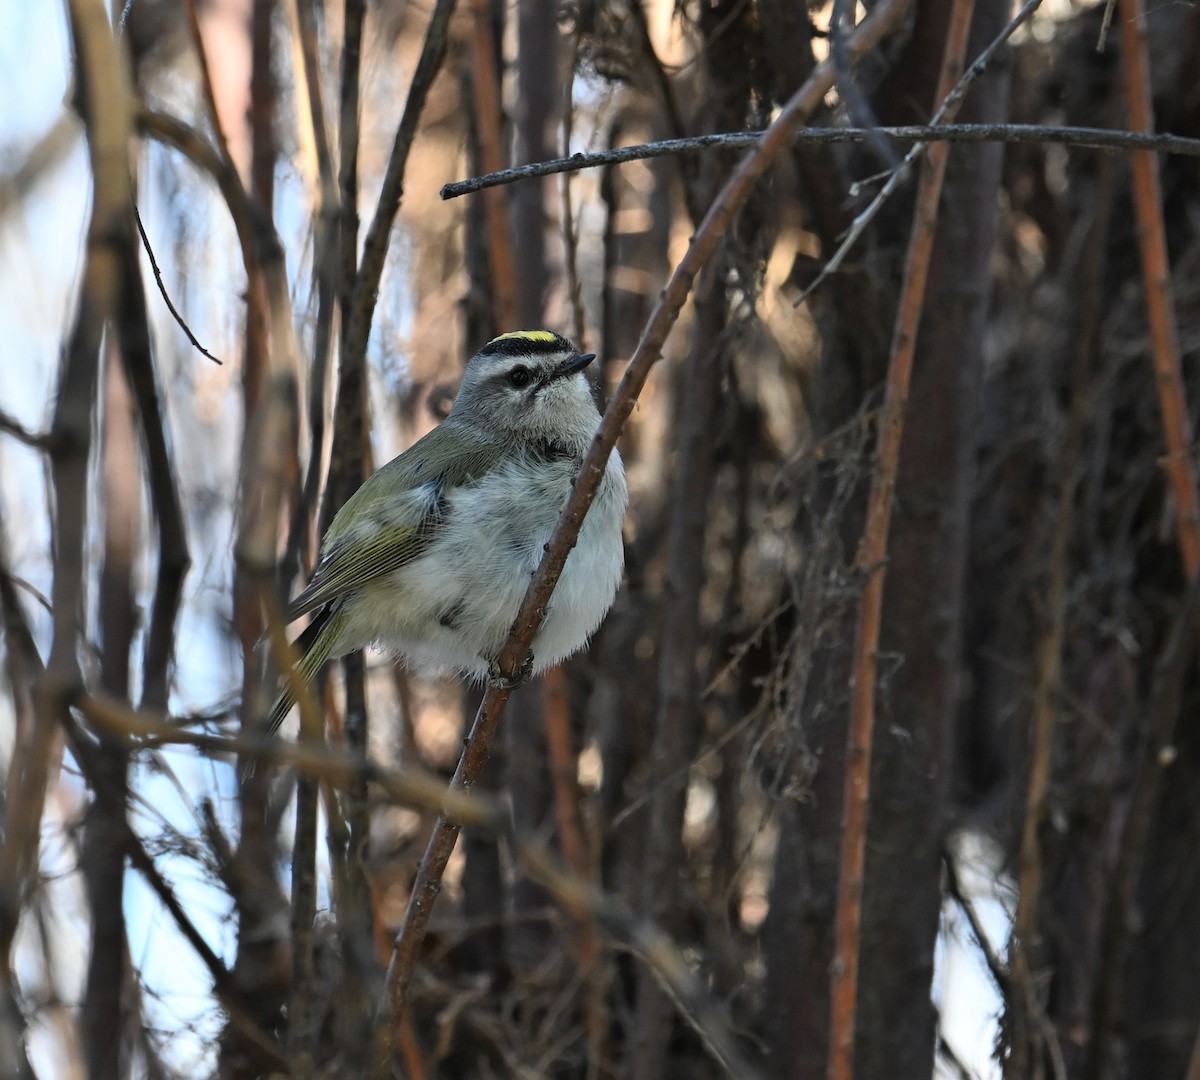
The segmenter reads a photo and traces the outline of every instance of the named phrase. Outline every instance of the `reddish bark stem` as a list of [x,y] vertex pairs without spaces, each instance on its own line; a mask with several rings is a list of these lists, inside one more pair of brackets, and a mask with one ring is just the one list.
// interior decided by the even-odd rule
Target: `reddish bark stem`
[[[1179,343],[1173,308],[1173,299],[1157,159],[1153,151],[1132,152],[1133,193],[1150,334],[1167,454],[1163,463],[1176,505],[1178,540],[1186,578],[1192,582],[1200,571],[1200,499],[1197,494],[1197,480],[1191,457],[1192,436],[1181,371]],[[1121,0],[1120,13],[1123,83],[1130,127],[1134,132],[1153,133],[1154,123],[1146,43],[1146,12],[1144,0]]]
[[[909,386],[948,152],[946,143],[933,143],[929,148],[918,188],[913,227],[891,349],[879,439],[878,462],[869,497],[867,521],[857,558],[858,569],[866,578],[857,626],[851,682],[852,700],[844,792],[844,812],[831,992],[830,1042],[827,1069],[828,1080],[852,1079],[864,866],[875,711],[875,692],[887,545]],[[961,74],[975,0],[955,0],[952,7],[936,100],[945,101]]]
[[[746,155],[712,205],[681,262],[677,265],[649,320],[581,468],[571,496],[561,514],[553,538],[531,584],[499,662],[502,675],[510,679],[519,672],[533,638],[544,617],[546,605],[579,532],[585,514],[597,490],[616,440],[690,291],[696,274],[713,254],[731,220],[743,206],[752,189],[807,116],[821,103],[834,81],[833,65],[824,61],[790,100],[753,150]],[[403,1011],[415,961],[440,885],[442,875],[460,829],[459,823],[444,814],[439,817],[422,860],[389,967],[386,1002],[395,1023]],[[481,705],[450,788],[456,794],[470,789],[480,774],[510,691],[500,682],[492,682]],[[884,0],[852,36],[847,46],[854,61],[871,49],[901,20],[910,0]]]

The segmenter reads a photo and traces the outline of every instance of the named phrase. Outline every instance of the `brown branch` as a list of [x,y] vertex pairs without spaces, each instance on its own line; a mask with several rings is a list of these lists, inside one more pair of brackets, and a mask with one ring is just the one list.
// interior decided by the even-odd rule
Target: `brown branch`
[[35,720],[23,765],[8,792],[8,820],[0,862],[0,963],[7,966],[23,898],[38,865],[38,830],[44,804],[50,749],[71,698],[83,684],[78,655],[84,591],[89,465],[100,344],[105,325],[116,311],[122,279],[122,244],[129,240],[132,184],[128,168],[133,98],[126,65],[117,47],[103,5],[97,0],[71,0],[68,8],[77,75],[78,106],[85,120],[93,194],[78,307],[72,332],[65,349],[52,428],[50,461],[53,485],[55,552],[52,594],[53,642],[49,661],[34,690]]
[[[939,124],[879,127],[877,132],[899,142],[929,142],[1031,144],[1049,144],[1116,153],[1139,150],[1200,158],[1200,139],[1168,134],[1158,134],[1085,127],[1012,124]],[[585,153],[513,167],[446,184],[440,190],[440,198],[448,200],[493,187],[551,175],[659,157],[689,155],[712,149],[735,149],[752,147],[764,132],[757,131],[712,134],[666,140]],[[803,128],[791,138],[796,145],[859,143],[869,139],[869,128]]]
[[[492,7],[488,0],[471,0],[472,23],[470,41],[472,60],[470,78],[475,124],[478,135],[478,157],[484,168],[495,171],[501,168],[504,158],[501,128],[501,96],[499,75],[496,69],[496,45],[492,27]],[[502,192],[494,191],[483,197],[488,242],[487,251],[490,266],[494,331],[501,332],[516,329],[517,297],[517,273],[509,230],[508,203]]]
[[[304,0],[289,5],[296,18],[296,35],[300,44],[301,62],[296,78],[297,90],[308,106],[300,114],[308,119],[318,185],[315,202],[312,274],[317,307],[308,377],[309,456],[302,489],[293,511],[281,574],[286,589],[302,565],[311,567],[313,528],[323,471],[326,427],[326,391],[329,375],[335,302],[337,296],[339,257],[339,221],[342,210],[324,107],[324,96],[315,5]],[[354,13],[347,11],[345,33],[349,35]],[[344,59],[351,50],[351,43],[344,43]],[[352,253],[349,282],[353,279],[354,262]],[[357,42],[352,48],[357,56]]]
[[[469,791],[478,779],[510,693],[506,686],[520,671],[565,561],[576,541],[585,514],[598,489],[608,458],[699,272],[715,250],[730,222],[746,201],[757,182],[806,117],[821,101],[833,83],[832,65],[823,62],[790,100],[753,150],[745,156],[712,205],[657,302],[581,468],[573,491],[559,518],[554,535],[527,592],[499,662],[502,679],[488,686],[449,789],[454,794]],[[446,811],[438,819],[421,863],[389,967],[386,1004],[394,1023],[402,1013],[420,945],[461,825]],[[847,43],[851,56],[856,60],[876,45],[900,21],[909,0],[883,0]]]
[[174,644],[174,627],[180,604],[184,579],[190,563],[183,510],[166,430],[166,416],[152,352],[146,297],[137,251],[130,245],[125,256],[126,286],[122,294],[117,329],[125,372],[136,406],[143,447],[151,502],[157,523],[158,564],[151,614],[144,641],[141,703],[144,708],[165,710],[168,701],[170,668]]
[[[852,695],[844,787],[843,820],[830,999],[831,1005],[827,1075],[830,1080],[852,1080],[863,885],[880,630],[887,546],[909,387],[948,153],[946,143],[931,144],[920,178],[888,368],[875,475],[872,480],[864,532],[856,560],[858,570],[866,579],[857,623],[850,685]],[[935,101],[946,102],[961,73],[975,0],[953,0]]]
[[193,46],[199,66],[201,87],[209,113],[211,123],[221,157],[236,173],[227,138],[221,123],[215,95],[213,82],[198,16],[197,0],[185,0],[184,4]]
[[[700,600],[705,581],[705,539],[709,529],[708,508],[717,470],[714,433],[721,427],[721,382],[727,345],[727,308],[723,283],[731,268],[724,253],[705,268],[696,292],[688,360],[680,375],[675,474],[671,483],[666,536],[664,593],[671,598],[672,611],[661,631],[658,647],[653,735],[649,755],[656,771],[686,775],[699,745],[704,716],[698,706],[699,676],[697,661],[704,635]],[[687,864],[682,838],[687,794],[687,782],[658,783],[643,819],[645,836],[642,854],[641,909],[669,932],[677,931],[686,891],[680,867]],[[665,1072],[672,1021],[671,1003],[651,980],[639,979],[637,1018],[632,1030],[631,1077],[635,1080],[655,1080]],[[708,100],[711,108],[722,107],[716,95]]]
[[[585,882],[591,879],[591,862],[580,826],[580,799],[577,781],[578,759],[572,747],[567,675],[561,666],[556,666],[545,673],[542,679],[542,692],[545,733],[559,841],[565,862],[575,876]],[[577,948],[579,969],[588,991],[584,1009],[584,1023],[588,1032],[590,1057],[597,1053],[603,1038],[603,1010],[596,965],[598,957],[596,928],[592,919],[586,915],[578,925]]]
[[[120,1073],[121,1034],[126,1022],[121,990],[128,971],[123,897],[125,878],[124,836],[127,828],[128,750],[118,743],[102,742],[91,756],[89,778],[93,796],[85,814],[80,859],[92,923],[91,944],[81,1016],[86,1059],[91,1076],[112,1076]],[[141,533],[141,491],[131,394],[116,354],[116,338],[108,336],[105,352],[100,468],[102,489],[103,553],[99,579],[100,686],[118,701],[128,699],[132,644],[137,622],[134,600],[134,563]]]
[[308,774],[333,787],[345,788],[361,777],[378,788],[393,801],[419,809],[447,809],[468,824],[486,824],[496,811],[480,797],[448,792],[443,778],[412,766],[385,767],[324,746],[315,748],[266,736],[244,734],[221,736],[188,730],[160,713],[129,708],[126,704],[98,694],[84,694],[70,701],[100,734],[129,743],[132,750],[153,749],[175,745],[194,747],[211,756],[252,756]]
[[[1179,343],[1173,308],[1173,294],[1162,209],[1162,199],[1157,160],[1153,153],[1144,151],[1132,154],[1133,194],[1149,327],[1167,451],[1164,466],[1176,506],[1178,541],[1186,578],[1190,583],[1200,574],[1200,497],[1197,493],[1197,479],[1191,456],[1192,437],[1181,371]],[[1121,45],[1123,86],[1131,129],[1152,134],[1154,126],[1146,37],[1147,18],[1144,0],[1121,0]]]
[[[17,594],[16,583],[7,566],[7,545],[0,521],[0,622],[5,636],[4,669],[10,689],[15,727],[8,765],[4,809],[10,836],[14,827],[25,828],[14,808],[19,807],[23,766],[30,758],[38,730],[33,699],[33,690],[42,671],[42,662]],[[22,1080],[33,1080],[34,1074],[29,1064],[25,1048],[25,1018],[21,1010],[15,973],[9,959],[9,947],[21,909],[24,891],[20,882],[6,878],[0,881],[0,942],[4,949],[0,961],[0,1059],[14,1063],[14,1073]],[[6,844],[0,851],[0,865],[7,866],[11,858]]]
[[455,0],[437,0],[426,35],[385,172],[378,203],[364,241],[362,257],[356,278],[349,311],[343,314],[347,328],[343,340],[343,365],[350,358],[365,354],[393,223],[401,202],[406,165],[420,115],[435,77],[440,69],[447,50],[450,18],[455,8]]
[[340,228],[340,262],[339,301],[342,313],[344,334],[348,328],[358,267],[358,174],[360,73],[362,34],[365,15],[365,0],[347,0],[344,11],[340,111],[339,118],[340,156],[338,181],[341,201]]
[[[565,270],[568,296],[572,313],[572,335],[577,348],[586,352],[586,324],[578,262],[578,231],[571,188],[572,176],[566,174],[561,185],[561,207]],[[575,111],[573,101],[576,68],[580,58],[580,35],[577,28],[570,38],[569,63],[563,91],[562,144],[564,156],[569,155],[574,126]]]

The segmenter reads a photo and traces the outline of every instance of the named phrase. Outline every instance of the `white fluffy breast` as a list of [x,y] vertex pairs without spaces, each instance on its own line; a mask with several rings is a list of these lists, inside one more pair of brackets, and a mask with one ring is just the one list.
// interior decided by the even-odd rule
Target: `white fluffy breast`
[[[443,492],[444,522],[430,546],[418,559],[391,574],[376,588],[347,597],[344,610],[350,616],[337,652],[345,652],[373,641],[398,652],[417,669],[454,670],[482,677],[503,644],[570,491],[577,463],[565,459],[515,461],[490,471],[481,481]],[[535,673],[554,665],[581,648],[599,625],[614,599],[623,568],[622,522],[628,498],[621,457],[614,450],[575,547],[570,554],[533,647]]]

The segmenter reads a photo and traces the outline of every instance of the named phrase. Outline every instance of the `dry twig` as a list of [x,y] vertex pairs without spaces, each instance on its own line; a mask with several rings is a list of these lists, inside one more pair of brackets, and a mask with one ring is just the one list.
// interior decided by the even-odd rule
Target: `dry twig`
[[[909,386],[948,153],[947,143],[932,143],[919,182],[911,236],[889,360],[875,471],[870,490],[866,523],[856,562],[865,582],[856,630],[851,679],[852,696],[844,786],[843,823],[832,970],[830,1036],[827,1070],[828,1080],[848,1080],[852,1078],[867,820],[874,727],[879,641],[888,539]],[[936,98],[944,109],[961,73],[975,0],[955,0],[951,10]]]
[[[1085,127],[1012,124],[944,124],[881,127],[875,130],[897,141],[975,143],[1048,144],[1116,153],[1139,150],[1200,158],[1200,140],[1171,134],[1134,132]],[[712,134],[665,140],[585,153],[510,168],[443,185],[440,198],[452,199],[488,188],[549,175],[660,157],[692,154],[711,149],[738,149],[753,146],[764,132],[757,131]],[[814,128],[798,130],[792,140],[799,145],[862,142],[869,138],[870,128]]]
[[[681,263],[677,266],[652,313],[581,468],[571,496],[561,514],[547,552],[533,578],[499,662],[502,680],[489,685],[449,789],[453,792],[469,791],[480,775],[510,692],[505,686],[519,673],[559,575],[576,541],[585,514],[599,486],[607,460],[699,272],[715,250],[727,228],[775,157],[789,143],[798,125],[822,101],[833,82],[832,64],[822,63],[794,95],[751,153],[747,154],[711,206]],[[395,1022],[402,1014],[420,945],[461,825],[445,812],[438,819],[421,863],[388,970],[386,1006]],[[900,21],[908,0],[883,0],[847,43],[851,57],[857,59],[873,47]]]

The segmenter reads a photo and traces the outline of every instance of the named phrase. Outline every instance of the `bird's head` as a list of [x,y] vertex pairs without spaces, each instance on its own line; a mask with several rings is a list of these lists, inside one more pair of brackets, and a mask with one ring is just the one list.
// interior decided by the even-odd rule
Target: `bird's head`
[[582,373],[595,354],[581,354],[569,340],[548,330],[509,332],[490,341],[469,362],[449,419],[485,429],[493,434],[522,439],[555,439],[579,442],[590,440],[600,420],[590,386]]

